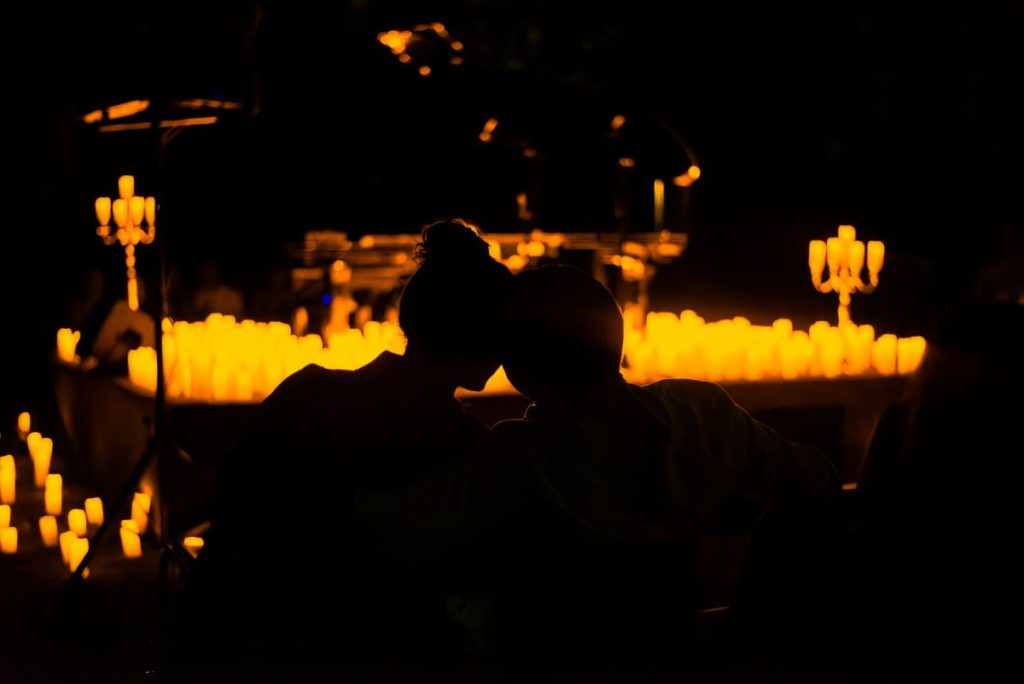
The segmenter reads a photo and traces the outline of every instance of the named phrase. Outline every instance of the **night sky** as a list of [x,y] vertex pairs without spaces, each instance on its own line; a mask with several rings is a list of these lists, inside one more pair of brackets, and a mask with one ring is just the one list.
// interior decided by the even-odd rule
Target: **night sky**
[[[137,173],[140,192],[156,179],[155,144],[145,133],[99,135],[76,118],[93,108],[133,98],[224,97],[245,102],[245,112],[209,129],[187,131],[167,147],[161,202],[171,260],[186,274],[204,259],[216,259],[234,282],[249,287],[271,266],[285,263],[283,245],[313,228],[366,232],[409,232],[439,215],[467,215],[494,231],[518,230],[514,193],[537,187],[536,224],[546,230],[611,230],[611,194],[622,153],[638,159],[629,221],[635,229],[650,229],[649,179],[684,172],[688,162],[672,135],[692,145],[704,174],[692,188],[690,214],[669,207],[669,227],[688,231],[692,247],[654,286],[655,306],[692,306],[709,315],[792,316],[799,322],[834,316],[834,299],[812,292],[806,273],[806,241],[831,235],[839,223],[854,223],[866,239],[885,239],[889,254],[878,293],[854,299],[854,315],[901,333],[928,332],[970,289],[979,266],[1020,240],[1019,141],[1024,4],[1017,2],[909,9],[873,2],[791,9],[764,2],[752,8],[710,3],[622,2],[608,7],[537,2],[459,2],[427,9],[427,3],[352,1],[328,3],[275,2],[80,4],[68,9],[49,2],[7,11],[4,54],[8,78],[6,157],[18,180],[7,188],[14,215],[3,240],[4,308],[14,334],[4,333],[4,374],[35,382],[17,359],[46,355],[66,299],[92,264],[120,265],[116,250],[100,248],[93,232],[92,198],[115,192],[118,173]],[[463,65],[452,67],[443,44],[421,50],[414,65],[402,65],[376,38],[378,32],[436,20],[465,45]],[[479,143],[479,128],[492,116],[500,121],[494,144]],[[619,112],[628,118],[620,141],[608,139],[608,122]],[[522,158],[521,144],[539,150],[535,161]],[[415,73],[420,64],[433,65],[429,79]]]

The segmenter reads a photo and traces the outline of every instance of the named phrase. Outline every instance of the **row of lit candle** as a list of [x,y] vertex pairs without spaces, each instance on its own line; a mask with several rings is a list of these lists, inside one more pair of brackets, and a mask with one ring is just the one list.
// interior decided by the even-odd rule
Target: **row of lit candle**
[[836,327],[820,320],[806,331],[794,330],[790,319],[778,319],[770,326],[753,325],[743,316],[709,323],[689,309],[680,315],[662,312],[648,314],[642,326],[637,324],[638,310],[627,307],[625,339],[625,375],[635,382],[648,382],[663,378],[689,378],[718,382],[729,381],[790,380],[811,377],[835,378],[840,376],[891,375],[912,373],[922,361],[926,344],[922,337],[898,338],[890,333],[876,337],[873,326],[848,324]]

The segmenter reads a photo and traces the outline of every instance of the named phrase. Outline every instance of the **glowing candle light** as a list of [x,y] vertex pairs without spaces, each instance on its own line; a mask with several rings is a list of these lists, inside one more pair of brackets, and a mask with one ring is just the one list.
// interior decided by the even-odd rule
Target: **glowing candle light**
[[[123,524],[120,530],[120,535],[123,553],[128,558],[137,558],[141,556],[141,540],[137,530],[133,530],[128,526]],[[125,522],[133,522],[131,521],[122,521]]]
[[127,294],[126,298],[130,311],[137,311],[139,307],[139,302],[138,283],[136,278],[133,277],[128,279],[127,286]]
[[130,175],[123,175],[119,177],[118,182],[119,195],[122,200],[127,200],[134,195],[135,184],[134,177]]
[[812,240],[809,244],[809,265],[812,275],[816,276],[820,276],[824,268],[826,261],[826,243],[822,240]]
[[0,457],[0,503],[7,504],[13,504],[16,500],[16,471],[12,454]]
[[53,443],[52,438],[41,438],[38,443],[33,459],[34,473],[34,479],[36,487],[40,488],[44,487],[46,478],[49,473],[51,463]]
[[44,496],[46,513],[53,515],[60,515],[62,511],[62,478],[60,474],[48,474],[45,479],[45,489]]
[[156,202],[155,197],[147,197],[145,200],[145,215],[146,223],[151,227],[155,227]]
[[59,545],[61,550],[62,558],[64,564],[70,564],[71,554],[71,549],[77,537],[72,531],[67,531],[59,535]]
[[865,258],[865,244],[861,241],[854,241],[849,244],[849,264],[851,273],[855,276],[859,274],[863,267]]
[[827,241],[827,260],[830,271],[837,271],[840,267],[842,260],[843,244],[837,237],[830,237]]
[[10,505],[4,504],[0,506],[0,528],[5,528],[10,526],[11,516],[11,509]]
[[95,212],[98,223],[102,226],[109,226],[111,215],[111,198],[107,197],[100,197],[95,200]]
[[664,181],[656,178],[653,182],[654,204],[654,224],[656,230],[661,230],[664,225],[664,208],[665,194]]
[[0,530],[0,551],[5,554],[16,554],[18,542],[17,528],[13,527],[7,527]]
[[141,492],[136,492],[133,499],[131,511],[132,511],[132,520],[136,523],[139,533],[144,533],[148,526],[148,521],[151,504],[151,498],[148,494]]
[[848,225],[841,225],[838,229],[838,238],[845,243],[850,243],[856,239],[856,231],[854,226]]
[[121,521],[121,527],[128,529],[137,534],[139,533],[139,529],[137,524],[134,520],[130,519],[125,519]]
[[119,227],[123,227],[127,225],[128,213],[128,206],[125,199],[116,199],[112,204],[112,212],[115,224]]
[[22,412],[18,415],[17,424],[20,439],[24,441],[31,429],[31,415],[27,412]]
[[79,331],[74,331],[68,328],[60,328],[57,333],[57,353],[60,360],[66,363],[74,363],[76,356],[76,349],[81,335]]
[[89,548],[89,540],[86,538],[79,538],[72,541],[70,548],[69,564],[71,572],[75,571],[88,552]]
[[40,432],[30,432],[26,438],[26,442],[30,457],[34,460],[39,441],[43,438]]
[[96,526],[102,525],[104,520],[104,511],[102,501],[100,497],[92,497],[86,499],[84,503],[86,516],[89,524]]
[[884,261],[884,243],[880,241],[869,241],[867,245],[867,261],[869,272],[873,273],[877,273],[882,269]]
[[87,527],[87,520],[84,509],[72,509],[67,513],[68,528],[78,536],[82,537],[86,536],[88,532]]
[[58,526],[55,516],[49,515],[40,516],[39,523],[40,535],[46,547],[55,547],[58,543]]
[[141,224],[145,216],[145,198],[141,196],[134,196],[129,199],[129,215],[132,223],[137,226]]

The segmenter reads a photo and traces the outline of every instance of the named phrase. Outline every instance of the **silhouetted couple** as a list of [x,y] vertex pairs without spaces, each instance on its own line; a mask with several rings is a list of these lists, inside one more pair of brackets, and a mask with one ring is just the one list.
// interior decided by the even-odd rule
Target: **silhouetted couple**
[[[544,267],[514,276],[489,256],[486,242],[464,221],[447,221],[424,228],[418,269],[404,288],[399,321],[409,343],[403,356],[386,352],[362,369],[336,372],[310,365],[287,379],[262,405],[258,423],[220,473],[212,533],[200,560],[206,599],[217,603],[225,621],[207,623],[214,635],[243,634],[242,640],[293,636],[315,653],[342,656],[338,649],[485,646],[535,635],[556,640],[582,634],[608,635],[624,622],[650,620],[654,630],[673,622],[671,611],[692,612],[685,580],[675,581],[679,602],[668,601],[675,568],[692,568],[692,536],[718,519],[729,500],[744,496],[766,509],[813,509],[826,503],[837,487],[835,469],[824,455],[784,440],[736,406],[718,385],[691,381],[663,381],[643,388],[630,384],[621,377],[623,317],[611,293],[589,275],[566,267]],[[464,413],[453,393],[458,386],[479,390],[501,363],[515,387],[534,402],[525,417],[488,430]],[[677,624],[687,624],[691,615],[679,614]]]

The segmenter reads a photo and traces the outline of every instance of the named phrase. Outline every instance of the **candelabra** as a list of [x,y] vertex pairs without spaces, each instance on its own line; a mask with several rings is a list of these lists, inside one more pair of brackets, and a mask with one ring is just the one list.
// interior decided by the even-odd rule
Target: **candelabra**
[[[856,239],[856,229],[849,225],[840,225],[837,236],[828,238],[827,242],[820,240],[811,240],[809,247],[809,264],[812,282],[816,290],[823,293],[835,292],[839,295],[838,322],[841,327],[850,322],[849,308],[852,294],[856,292],[871,293],[877,287],[879,280],[878,276],[884,262],[884,244],[880,241],[869,241],[866,246],[864,242]],[[869,273],[868,284],[861,279],[861,272],[865,264],[865,256]],[[826,262],[829,270],[828,279],[823,281],[822,276]]]
[[[156,236],[155,216],[156,212],[156,201],[154,197],[143,197],[134,195],[134,176],[125,175],[118,178],[118,188],[120,197],[112,202],[110,197],[100,197],[96,199],[95,206],[96,217],[99,223],[96,233],[108,245],[117,243],[124,247],[127,273],[127,301],[132,312],[138,310],[139,304],[135,249],[138,244],[151,244]],[[112,233],[110,224],[112,216],[117,230]],[[147,228],[143,230],[144,223]]]

